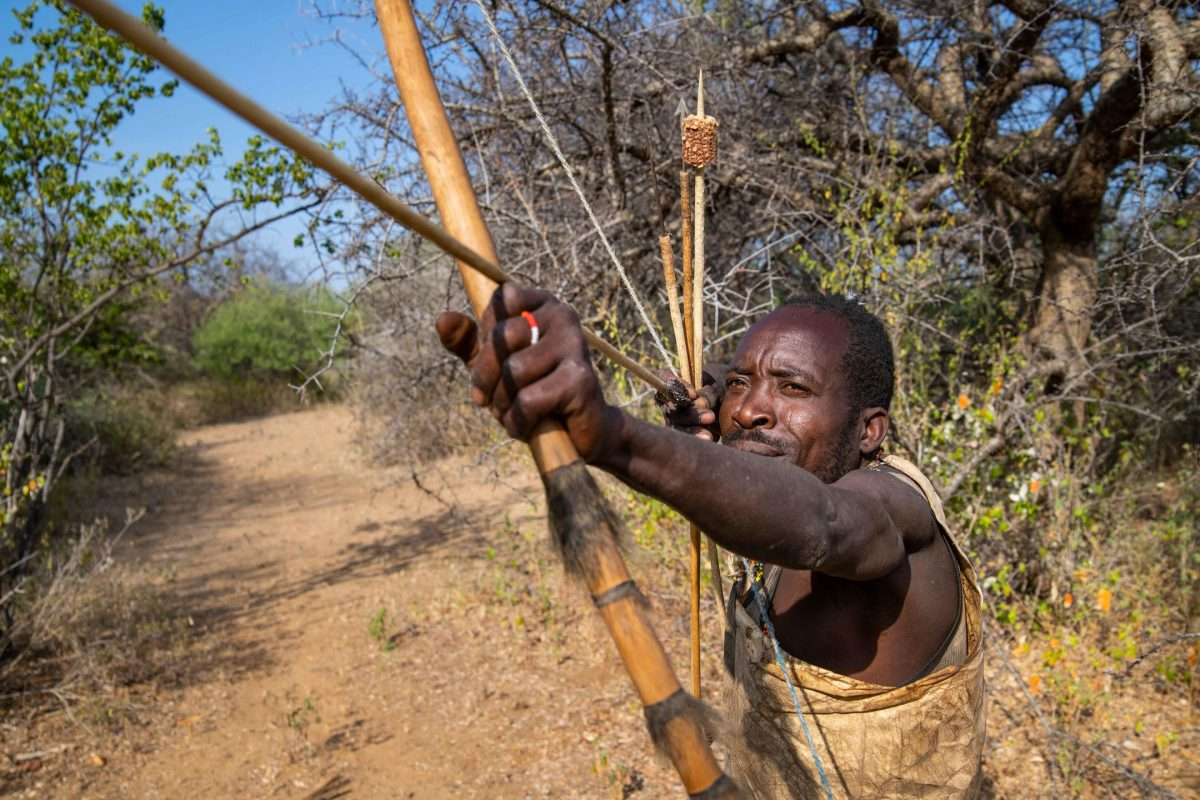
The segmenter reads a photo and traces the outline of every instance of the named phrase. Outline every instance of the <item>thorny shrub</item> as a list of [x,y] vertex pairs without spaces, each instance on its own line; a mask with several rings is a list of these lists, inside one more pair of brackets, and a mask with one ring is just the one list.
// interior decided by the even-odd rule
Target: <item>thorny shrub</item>
[[433,328],[437,314],[453,302],[449,277],[423,273],[408,280],[375,282],[358,297],[358,310],[362,314],[364,330],[357,339],[351,364],[350,394],[360,422],[359,437],[361,445],[381,463],[428,462],[459,452],[501,442],[491,418],[469,404],[462,365],[441,347]]

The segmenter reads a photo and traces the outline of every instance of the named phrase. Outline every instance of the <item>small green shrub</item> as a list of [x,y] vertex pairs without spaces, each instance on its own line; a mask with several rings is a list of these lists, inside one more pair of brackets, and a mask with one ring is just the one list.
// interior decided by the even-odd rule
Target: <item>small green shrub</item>
[[333,344],[343,306],[327,289],[306,290],[270,285],[249,287],[217,307],[192,338],[196,364],[209,376],[228,381],[252,377],[294,379],[319,363]]
[[372,616],[368,623],[368,634],[377,644],[381,650],[391,652],[395,647],[395,640],[388,635],[388,614],[386,608],[380,607]]

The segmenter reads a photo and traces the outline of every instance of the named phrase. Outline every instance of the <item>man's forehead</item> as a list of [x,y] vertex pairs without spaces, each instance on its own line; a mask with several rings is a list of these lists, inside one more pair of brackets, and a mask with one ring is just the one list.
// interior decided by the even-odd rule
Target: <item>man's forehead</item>
[[776,357],[796,362],[796,366],[826,370],[835,369],[839,366],[849,339],[848,325],[842,317],[828,311],[814,307],[786,305],[775,310],[753,325],[740,342],[735,359],[754,358],[768,348]]

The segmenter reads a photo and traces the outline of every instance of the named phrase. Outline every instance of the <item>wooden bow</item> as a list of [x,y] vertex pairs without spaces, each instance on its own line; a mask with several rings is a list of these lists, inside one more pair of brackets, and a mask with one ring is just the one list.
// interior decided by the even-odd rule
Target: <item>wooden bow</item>
[[[638,593],[616,544],[616,521],[560,424],[548,421],[539,428],[529,443],[546,489],[551,528],[562,549],[567,569],[582,576],[611,634],[643,704],[652,738],[670,756],[690,797],[736,798],[736,789],[718,767],[688,695],[682,689],[665,652],[645,614]],[[494,247],[432,75],[408,0],[376,0],[376,9],[397,84],[440,215],[449,231],[475,249],[496,261]],[[478,316],[490,300],[495,284],[468,270],[460,270],[471,302]]]

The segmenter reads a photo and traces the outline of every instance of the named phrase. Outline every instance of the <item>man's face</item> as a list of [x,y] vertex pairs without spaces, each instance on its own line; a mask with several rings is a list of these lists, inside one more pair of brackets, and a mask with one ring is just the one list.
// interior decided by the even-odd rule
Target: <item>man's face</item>
[[859,465],[857,420],[849,414],[848,389],[841,363],[850,339],[846,322],[830,313],[810,308],[783,306],[753,326],[740,343],[728,372],[719,417],[722,442],[729,447],[769,457],[785,458],[830,483]]

